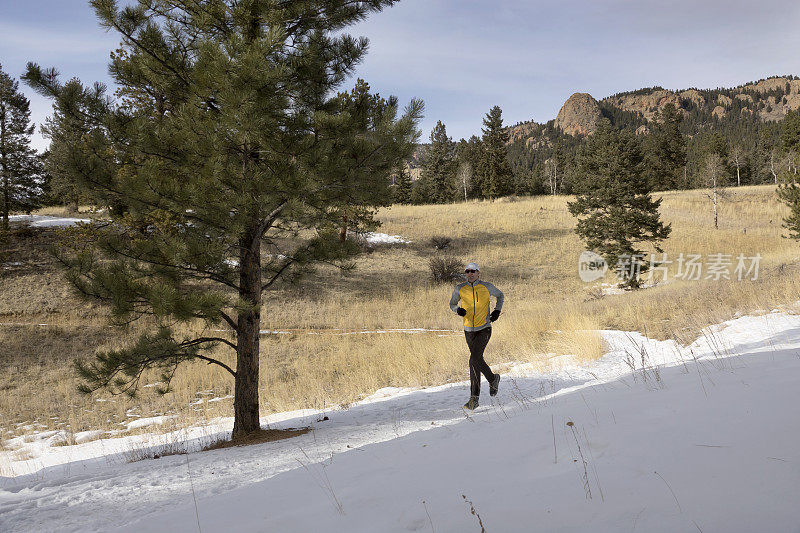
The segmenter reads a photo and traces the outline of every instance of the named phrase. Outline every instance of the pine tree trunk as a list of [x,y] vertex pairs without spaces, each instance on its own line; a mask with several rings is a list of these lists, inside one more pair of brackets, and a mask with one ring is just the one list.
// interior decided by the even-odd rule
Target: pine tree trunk
[[[2,224],[0,227],[5,231],[9,231],[10,192],[9,172],[7,168],[6,153],[6,143],[5,145],[6,136],[5,119],[0,120],[0,173],[2,173],[3,196],[2,217]],[[5,117],[5,111],[2,116]]]
[[[237,364],[235,380],[234,405],[234,425],[232,439],[260,430],[258,385],[259,381],[261,287],[261,264],[260,249],[261,241],[259,232],[260,220],[258,213],[253,213],[247,231],[240,237],[240,278],[239,291],[240,305],[247,306],[238,313],[237,328]],[[255,1],[251,6],[250,23],[245,33],[247,42],[253,42],[257,37],[260,21],[260,10],[263,6]],[[247,175],[248,160],[246,156],[243,162],[243,175]]]
[[9,211],[10,201],[9,192],[10,186],[7,174],[5,170],[5,165],[2,166],[3,182],[3,192],[4,192],[2,216],[2,224],[1,228],[5,231],[9,231]]
[[71,208],[75,214],[79,214],[79,192],[78,194],[77,189],[76,187],[74,191],[73,189],[72,200],[72,204]]
[[239,297],[248,307],[239,312],[237,324],[237,358],[234,400],[234,420],[233,439],[260,430],[258,385],[259,379],[259,342],[261,294],[260,240],[257,235],[257,220],[240,240],[240,284]]
[[348,225],[348,218],[346,214],[343,217],[342,225],[339,232],[339,238],[340,242],[346,242]]

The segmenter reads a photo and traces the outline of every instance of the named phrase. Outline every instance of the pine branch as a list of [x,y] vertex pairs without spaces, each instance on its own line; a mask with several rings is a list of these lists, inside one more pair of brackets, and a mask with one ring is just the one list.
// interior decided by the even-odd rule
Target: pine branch
[[279,204],[261,223],[256,231],[256,235],[252,244],[250,245],[255,245],[255,240],[263,238],[264,235],[276,220],[281,212],[288,203],[288,200],[284,199],[279,202]]
[[219,313],[223,320],[235,331],[237,330],[238,326],[237,322],[232,319],[228,314],[223,311],[220,310]]
[[261,286],[261,292],[263,292],[275,283],[279,278],[295,261],[293,258],[287,258],[281,266],[275,273],[271,279],[266,283]]
[[[83,382],[79,387],[80,392],[91,393],[101,389],[107,389],[113,394],[125,394],[134,395],[142,375],[147,369],[160,368],[174,370],[181,362],[195,359],[199,359],[219,366],[235,376],[236,372],[223,362],[197,352],[204,345],[221,342],[235,348],[235,345],[226,339],[215,337],[200,337],[179,342],[175,341],[169,328],[162,326],[155,335],[143,334],[134,345],[126,349],[97,353],[94,361],[88,364],[77,360],[73,363]],[[165,391],[169,386],[169,378],[167,380]]]

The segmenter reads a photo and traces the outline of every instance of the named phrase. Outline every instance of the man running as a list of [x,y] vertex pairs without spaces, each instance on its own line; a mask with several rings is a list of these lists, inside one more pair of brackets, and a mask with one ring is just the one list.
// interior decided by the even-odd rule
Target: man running
[[[472,262],[465,266],[465,272],[467,281],[456,286],[454,290],[449,304],[452,311],[464,317],[464,328],[466,341],[470,351],[469,365],[471,382],[470,399],[463,407],[472,410],[478,408],[482,373],[490,384],[490,395],[495,396],[498,391],[500,375],[493,373],[484,359],[484,351],[491,336],[492,328],[490,323],[497,320],[500,314],[504,299],[503,293],[490,283],[479,280],[480,271],[476,263]],[[490,295],[497,299],[495,309],[490,313]]]

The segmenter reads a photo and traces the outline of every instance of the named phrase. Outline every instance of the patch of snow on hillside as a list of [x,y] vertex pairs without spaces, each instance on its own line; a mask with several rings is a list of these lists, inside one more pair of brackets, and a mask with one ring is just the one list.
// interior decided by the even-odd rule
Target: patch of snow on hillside
[[73,226],[79,223],[88,223],[92,221],[89,219],[59,217],[36,215],[13,215],[8,218],[11,223],[26,223],[33,227],[66,227]]
[[370,244],[406,244],[412,242],[405,239],[399,235],[390,235],[383,233],[368,233],[364,234],[365,240]]
[[178,417],[175,415],[171,415],[167,416],[160,416],[143,418],[139,418],[125,423],[128,430],[137,429],[150,426],[157,425],[162,425],[166,422],[174,419]]

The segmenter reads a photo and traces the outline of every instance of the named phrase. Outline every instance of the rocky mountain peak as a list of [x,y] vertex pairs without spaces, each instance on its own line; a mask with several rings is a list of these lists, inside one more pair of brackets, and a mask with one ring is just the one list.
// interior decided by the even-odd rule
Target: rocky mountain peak
[[572,135],[589,135],[596,131],[598,123],[602,116],[601,110],[597,101],[589,93],[575,93],[567,100],[560,110],[555,121],[555,126],[559,128],[566,133]]

